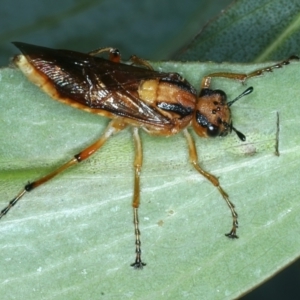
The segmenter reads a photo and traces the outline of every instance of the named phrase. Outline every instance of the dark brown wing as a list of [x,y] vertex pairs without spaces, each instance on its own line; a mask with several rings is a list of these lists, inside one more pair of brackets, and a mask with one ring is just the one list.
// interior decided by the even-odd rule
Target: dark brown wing
[[[17,42],[13,43],[18,47],[32,65],[44,75],[51,80],[56,90],[61,97],[84,105],[101,114],[101,110],[108,111],[116,115],[134,119],[142,122],[162,125],[167,124],[171,121],[153,107],[151,107],[139,99],[137,91],[141,80],[154,79],[160,79],[168,81],[170,77],[170,73],[162,73],[144,68],[113,62],[102,58],[67,50],[59,50],[48,48]],[[184,85],[185,81],[183,82],[179,79],[177,84]],[[186,88],[190,88],[188,82]]]

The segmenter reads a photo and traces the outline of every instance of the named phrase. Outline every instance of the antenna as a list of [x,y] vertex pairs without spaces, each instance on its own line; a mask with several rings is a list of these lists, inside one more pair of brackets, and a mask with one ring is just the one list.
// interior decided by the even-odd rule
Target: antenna
[[241,94],[233,100],[227,103],[228,107],[229,107],[238,100],[244,96],[248,95],[248,94],[252,93],[253,89],[253,87],[250,87],[248,88]]
[[236,133],[240,140],[245,141],[246,141],[246,136],[242,133],[232,126],[231,125],[232,130]]
[[[250,94],[251,92],[252,94],[253,88],[254,87],[250,87],[248,88],[241,94],[233,100],[227,103],[228,107],[229,107],[238,100],[243,97]],[[246,141],[246,136],[235,128],[235,127],[232,126],[232,123],[231,125],[231,129],[237,134],[238,138],[242,141]]]

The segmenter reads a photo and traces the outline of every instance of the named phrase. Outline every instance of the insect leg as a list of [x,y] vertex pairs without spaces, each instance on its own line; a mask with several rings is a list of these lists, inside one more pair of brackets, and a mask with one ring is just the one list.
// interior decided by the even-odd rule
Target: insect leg
[[214,73],[210,74],[203,78],[201,85],[201,88],[209,88],[212,76],[213,77],[220,77],[232,79],[242,81],[240,82],[245,82],[248,78],[259,76],[266,72],[271,72],[275,69],[281,68],[289,64],[293,60],[299,60],[299,57],[295,56],[292,56],[286,60],[283,61],[276,64],[259,69],[254,71],[247,74],[243,73],[236,73],[222,72]]
[[135,268],[140,269],[147,264],[142,262],[141,257],[141,248],[140,233],[139,226],[138,209],[140,202],[140,175],[142,164],[142,147],[141,140],[139,135],[138,128],[134,127],[133,130],[133,134],[135,146],[135,153],[134,168],[135,172],[134,185],[134,192],[132,205],[133,207],[133,213],[134,219],[133,217],[135,231],[135,235],[136,241],[135,239],[136,249],[136,257],[135,262],[130,265]]
[[[109,47],[105,47],[107,48],[100,48],[90,52],[88,52],[89,55],[94,56],[95,56],[104,52],[109,52],[109,60],[118,63],[120,63],[121,59],[121,56],[119,50],[115,48]],[[131,55],[130,60],[136,65],[140,65],[145,67],[151,70],[154,70],[152,66],[145,60],[135,55]]]
[[100,48],[90,52],[88,52],[89,55],[94,56],[95,56],[104,52],[109,52],[109,60],[118,63],[120,63],[121,59],[121,56],[119,50],[115,48],[109,47],[105,47],[107,48]]
[[228,237],[231,238],[238,238],[237,234],[236,236],[236,231],[238,227],[238,220],[237,222],[238,215],[235,210],[234,208],[234,204],[229,200],[229,196],[228,195],[223,189],[220,185],[219,180],[213,175],[207,172],[201,168],[198,162],[198,158],[197,151],[196,149],[194,140],[186,128],[185,130],[184,128],[183,132],[187,140],[188,145],[189,149],[189,153],[190,161],[195,169],[202,175],[212,183],[219,191],[223,198],[226,202],[231,211],[232,216],[233,220],[233,225],[231,230],[228,234],[224,234]]
[[154,70],[152,66],[145,60],[135,55],[132,55],[130,58],[130,60],[134,63],[132,64],[143,66],[151,70]]
[[60,167],[47,175],[35,181],[29,183],[25,185],[24,189],[14,198],[10,201],[8,205],[0,212],[0,218],[7,214],[8,211],[28,192],[29,192],[48,181],[68,168],[86,159],[97,151],[109,138],[111,136],[115,133],[123,129],[126,125],[122,123],[117,119],[113,119],[109,124],[99,140],[94,143],[79,153],[74,156],[71,160],[64,164]]

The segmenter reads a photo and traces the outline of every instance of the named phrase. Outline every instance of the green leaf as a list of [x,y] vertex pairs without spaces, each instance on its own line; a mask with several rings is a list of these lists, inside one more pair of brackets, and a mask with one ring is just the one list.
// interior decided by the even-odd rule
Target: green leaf
[[222,62],[226,61],[235,62],[260,62],[284,59],[293,54],[300,54],[300,2],[297,0],[286,1],[282,0],[264,0],[258,1],[240,0],[235,2],[216,19],[203,28],[195,39],[185,47],[183,53],[176,56],[176,59],[194,61],[196,60]]
[[[144,162],[142,173],[142,203],[139,211],[143,258],[147,265],[143,271],[137,272],[129,266],[134,260],[134,239],[131,204],[133,181],[133,145],[129,128],[113,138],[101,150],[87,161],[65,172],[45,185],[27,194],[1,221],[1,295],[9,293],[17,298],[37,298],[74,299],[107,297],[125,299],[179,299],[185,297],[196,299],[232,299],[252,288],[298,257],[300,248],[298,188],[299,170],[299,106],[296,101],[298,94],[299,63],[293,63],[285,68],[248,81],[247,86],[254,86],[254,92],[233,106],[234,125],[248,137],[244,144],[233,134],[225,138],[205,139],[195,137],[201,164],[205,169],[219,177],[222,186],[229,194],[239,214],[239,240],[231,241],[224,236],[231,228],[230,212],[216,189],[195,171],[188,162],[187,146],[181,134],[170,138],[143,136]],[[17,70],[1,69],[0,86],[1,91],[0,138],[0,197],[2,207],[17,194],[28,180],[33,180],[57,167],[100,136],[107,123],[107,119],[80,111],[53,101],[25,79]],[[197,87],[204,75],[215,71],[250,72],[262,65],[171,63],[154,64],[155,68],[179,72]],[[231,100],[246,88],[238,82],[226,79],[215,79],[212,87],[224,89]],[[277,112],[279,116],[279,158],[274,154],[277,128]]]

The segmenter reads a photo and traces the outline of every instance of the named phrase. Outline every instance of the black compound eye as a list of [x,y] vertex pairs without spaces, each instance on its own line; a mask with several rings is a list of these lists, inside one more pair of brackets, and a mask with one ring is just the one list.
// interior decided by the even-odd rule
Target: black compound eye
[[209,136],[214,137],[215,137],[219,135],[219,127],[209,123],[207,127],[207,132]]
[[223,103],[227,101],[227,96],[225,92],[221,90],[217,89],[218,90],[213,90],[205,88],[200,91],[199,97],[209,97],[217,95],[221,96],[220,97],[221,102],[223,102]]
[[211,137],[215,137],[218,136],[220,131],[218,126],[217,126],[213,124],[208,121],[207,117],[206,117],[198,111],[196,113],[196,119],[198,124],[205,128],[206,128],[207,134],[207,135]]
[[221,90],[214,90],[214,93],[220,95],[223,102],[224,100],[226,103],[227,100],[227,96],[225,92]]

